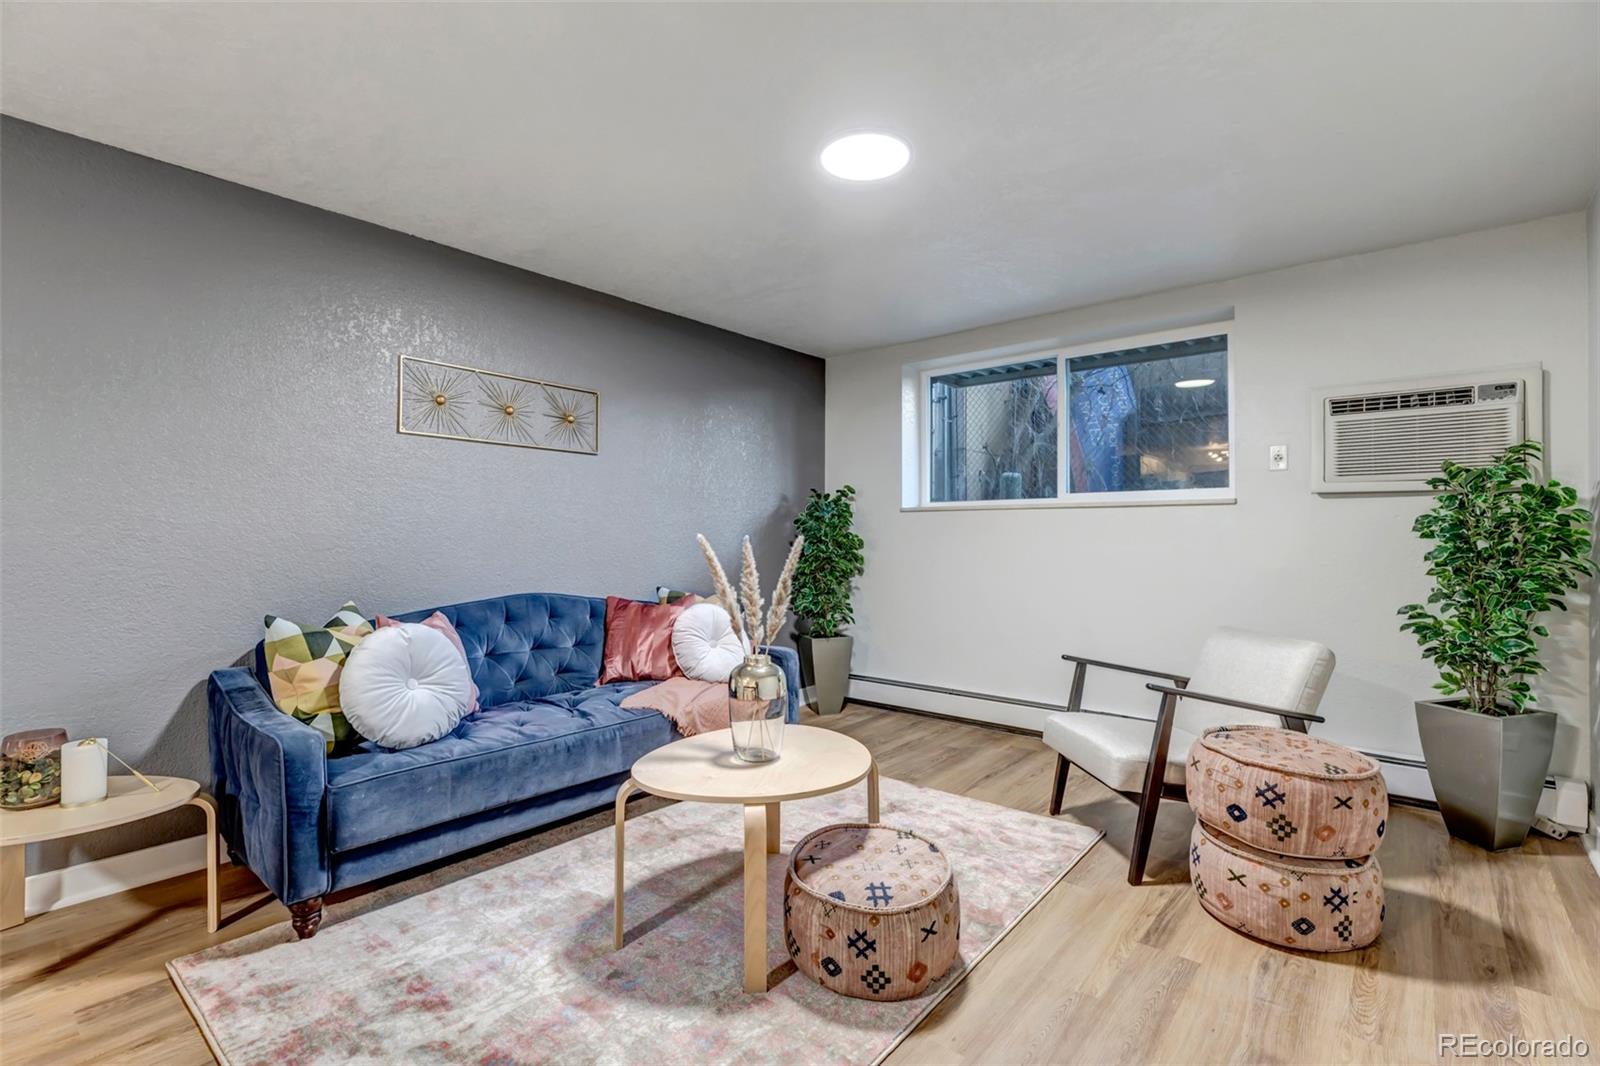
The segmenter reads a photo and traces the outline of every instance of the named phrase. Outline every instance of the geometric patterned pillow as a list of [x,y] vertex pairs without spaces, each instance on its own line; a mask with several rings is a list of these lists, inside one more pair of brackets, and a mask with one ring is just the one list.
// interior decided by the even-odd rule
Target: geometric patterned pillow
[[276,616],[266,615],[264,649],[271,695],[278,708],[315,727],[325,735],[330,753],[337,743],[359,738],[340,711],[339,682],[346,655],[373,629],[353,602],[348,602],[323,627],[306,627]]

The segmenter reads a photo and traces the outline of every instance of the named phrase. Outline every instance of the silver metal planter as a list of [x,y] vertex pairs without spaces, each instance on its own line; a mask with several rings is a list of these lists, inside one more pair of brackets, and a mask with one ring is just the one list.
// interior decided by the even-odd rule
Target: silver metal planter
[[818,715],[833,715],[841,712],[847,697],[853,645],[853,638],[846,636],[823,637],[797,635],[796,642],[801,664],[801,679],[810,694],[808,704]]
[[1520,847],[1533,820],[1553,751],[1557,715],[1542,710],[1503,717],[1476,714],[1450,702],[1416,701],[1416,716],[1429,777],[1446,826],[1453,836],[1492,851]]

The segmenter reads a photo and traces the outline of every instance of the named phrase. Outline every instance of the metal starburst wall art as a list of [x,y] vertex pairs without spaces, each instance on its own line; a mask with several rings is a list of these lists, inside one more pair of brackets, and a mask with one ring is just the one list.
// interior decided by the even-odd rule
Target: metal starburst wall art
[[397,431],[406,434],[584,454],[598,454],[599,394],[591,390],[408,356],[400,357],[397,403]]
[[596,451],[596,434],[597,398],[595,394],[546,384],[543,388],[548,437],[575,451]]

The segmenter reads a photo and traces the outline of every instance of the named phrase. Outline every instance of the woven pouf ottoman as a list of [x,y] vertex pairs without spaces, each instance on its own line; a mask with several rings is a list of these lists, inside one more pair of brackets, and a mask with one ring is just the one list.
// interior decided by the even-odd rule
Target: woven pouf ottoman
[[1240,932],[1263,941],[1307,951],[1334,952],[1359,949],[1373,942],[1381,931],[1385,908],[1381,868],[1374,858],[1323,860],[1279,856],[1234,840],[1197,820],[1191,835],[1191,881],[1197,898],[1208,913]]
[[1268,727],[1232,726],[1208,730],[1191,745],[1186,773],[1187,800],[1199,820],[1221,830],[1235,840],[1277,855],[1312,858],[1366,857],[1377,851],[1385,830],[1388,807],[1387,790],[1378,763],[1358,751],[1301,733]]
[[949,861],[935,844],[906,829],[857,823],[828,826],[804,837],[792,850],[784,888],[785,945],[799,970],[831,990],[853,997],[877,1000],[900,1000],[920,995],[931,982],[944,974],[957,956],[960,925],[959,898]]

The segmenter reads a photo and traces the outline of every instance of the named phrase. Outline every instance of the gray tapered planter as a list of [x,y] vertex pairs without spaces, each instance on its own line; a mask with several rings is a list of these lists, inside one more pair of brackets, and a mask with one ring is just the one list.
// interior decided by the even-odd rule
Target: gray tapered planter
[[1414,705],[1430,782],[1450,835],[1492,851],[1517,847],[1523,843],[1535,815],[1553,751],[1557,715],[1543,710],[1502,717],[1473,713],[1455,702],[1419,701]]
[[834,715],[841,712],[847,697],[853,641],[850,636],[818,637],[798,634],[795,638],[800,659],[802,683],[810,694],[808,704],[818,715]]

